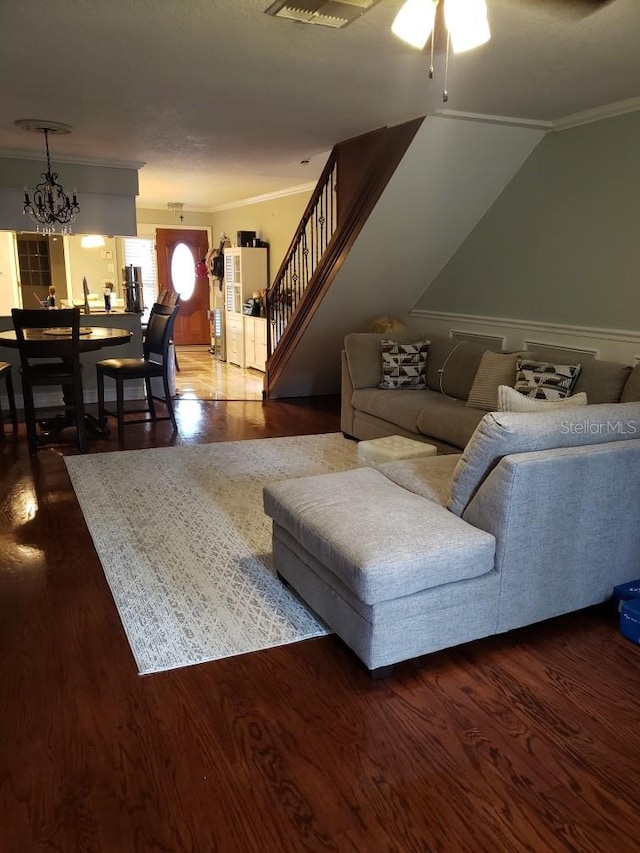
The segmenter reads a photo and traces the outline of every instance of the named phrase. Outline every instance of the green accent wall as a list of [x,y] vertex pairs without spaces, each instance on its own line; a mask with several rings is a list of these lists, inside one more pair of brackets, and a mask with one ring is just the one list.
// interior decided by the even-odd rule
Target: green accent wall
[[640,330],[640,111],[546,135],[416,304],[417,309],[520,319],[617,329]]

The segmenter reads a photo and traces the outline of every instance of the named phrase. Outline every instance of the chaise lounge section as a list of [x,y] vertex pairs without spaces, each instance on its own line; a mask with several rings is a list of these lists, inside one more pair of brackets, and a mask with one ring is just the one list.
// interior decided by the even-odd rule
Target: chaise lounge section
[[462,454],[411,460],[276,483],[264,489],[265,512],[273,519],[273,552],[276,571],[344,641],[374,674],[382,674],[397,662],[540,621],[605,601],[617,584],[632,580],[640,574],[640,403],[596,405],[534,414],[486,413]]

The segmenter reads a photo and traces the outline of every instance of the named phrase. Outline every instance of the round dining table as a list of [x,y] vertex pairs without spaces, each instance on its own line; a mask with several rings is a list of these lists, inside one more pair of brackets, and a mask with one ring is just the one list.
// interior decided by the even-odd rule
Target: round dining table
[[[119,346],[129,343],[133,334],[130,330],[97,326],[90,326],[86,324],[81,329],[79,346],[81,353],[96,351],[106,347]],[[54,348],[50,345],[56,341],[60,342],[71,338],[71,329],[62,328],[24,329],[24,336],[28,341],[42,343],[42,357],[52,356]],[[73,416],[67,416],[45,419],[38,422],[41,431],[38,437],[39,442],[43,444],[57,437],[60,431],[73,423]],[[85,426],[89,432],[101,437],[108,435],[108,429],[93,415],[85,412]],[[0,331],[0,347],[18,349],[18,342],[15,330]],[[72,401],[72,388],[65,386],[64,391],[65,401]]]
[[[123,329],[83,325],[81,329],[80,340],[80,352],[86,352],[99,350],[105,347],[121,345],[128,343],[132,335],[131,331]],[[55,341],[62,341],[70,338],[71,332],[62,328],[58,329],[50,329],[25,329],[25,339],[50,344]],[[0,346],[18,349],[18,343],[15,330],[0,332]]]

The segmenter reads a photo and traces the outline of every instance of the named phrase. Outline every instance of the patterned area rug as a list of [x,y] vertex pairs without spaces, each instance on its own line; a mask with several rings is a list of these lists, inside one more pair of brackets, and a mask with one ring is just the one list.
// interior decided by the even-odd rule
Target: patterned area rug
[[339,433],[209,444],[199,446],[114,452],[64,458],[70,477],[103,567],[141,675],[303,640],[328,633],[327,627],[276,578],[271,563],[271,522],[262,509],[262,486],[268,482],[313,474],[344,470],[355,466],[356,444]]

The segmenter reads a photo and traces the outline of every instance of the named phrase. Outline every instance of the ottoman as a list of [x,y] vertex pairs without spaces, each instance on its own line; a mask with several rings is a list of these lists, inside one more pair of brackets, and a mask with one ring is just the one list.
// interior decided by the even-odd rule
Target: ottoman
[[408,459],[428,457],[437,454],[437,448],[433,445],[401,436],[393,435],[376,439],[360,441],[357,448],[357,463],[358,467],[370,466],[374,467],[378,464],[385,462]]

